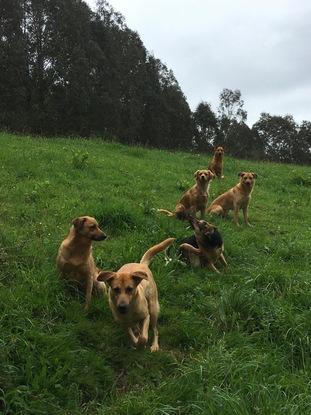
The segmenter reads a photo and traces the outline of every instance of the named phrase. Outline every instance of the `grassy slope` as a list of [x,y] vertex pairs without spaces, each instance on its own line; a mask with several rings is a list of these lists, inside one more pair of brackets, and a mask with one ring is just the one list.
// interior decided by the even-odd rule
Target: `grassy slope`
[[[311,410],[310,361],[311,306],[310,283],[310,232],[311,214],[310,203],[311,187],[310,168],[226,159],[224,181],[214,181],[211,186],[212,198],[237,182],[237,173],[242,170],[254,170],[259,174],[249,214],[255,228],[236,228],[230,220],[215,220],[223,234],[229,269],[219,276],[206,269],[186,269],[174,261],[165,267],[163,256],[159,256],[152,264],[160,295],[161,315],[159,323],[161,352],[133,351],[123,330],[114,323],[106,301],[96,298],[88,315],[83,313],[81,297],[65,292],[55,270],[55,257],[59,243],[67,232],[72,218],[84,214],[94,215],[111,238],[94,246],[95,259],[103,269],[115,269],[125,262],[138,260],[149,246],[169,236],[183,237],[190,234],[183,223],[155,214],[154,208],[173,208],[182,191],[193,184],[193,171],[208,164],[205,156],[132,148],[112,143],[64,139],[49,140],[0,134],[1,189],[0,194],[0,295],[1,319],[0,342],[0,412],[7,414],[115,414],[309,414]],[[88,165],[83,169],[74,166],[74,162],[88,149]],[[176,259],[175,247],[169,254]]]

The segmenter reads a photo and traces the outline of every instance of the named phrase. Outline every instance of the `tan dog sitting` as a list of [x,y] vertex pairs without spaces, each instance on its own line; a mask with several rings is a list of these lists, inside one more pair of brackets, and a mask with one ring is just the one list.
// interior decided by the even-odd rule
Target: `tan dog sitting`
[[109,271],[101,271],[98,277],[98,281],[105,281],[109,286],[109,304],[115,319],[123,325],[127,330],[134,346],[145,346],[148,340],[149,323],[153,332],[153,341],[150,350],[153,352],[159,350],[157,323],[159,311],[159,307],[157,287],[152,274],[149,268],[149,264],[153,256],[164,250],[173,243],[174,238],[169,238],[149,249],[143,256],[140,263],[131,263],[123,265],[117,272]]
[[194,235],[184,239],[180,246],[182,254],[191,264],[193,266],[201,265],[202,266],[207,266],[215,272],[220,273],[214,264],[220,259],[227,267],[227,263],[224,256],[224,245],[222,237],[216,226],[210,224],[204,220],[198,220],[195,218],[191,218],[191,223],[194,229]]
[[218,178],[224,178],[223,172],[224,156],[224,148],[221,146],[219,146],[214,149],[214,154],[212,159],[210,163],[209,164],[208,169],[212,171]]
[[73,222],[68,235],[60,246],[56,262],[62,277],[70,281],[74,281],[85,287],[85,309],[87,310],[90,304],[93,286],[94,285],[101,290],[105,289],[105,285],[102,283],[97,283],[98,269],[95,264],[92,253],[92,242],[106,239],[106,235],[99,227],[98,222],[92,217],[85,216],[76,218]]
[[201,217],[203,217],[205,212],[208,200],[209,193],[209,189],[210,181],[216,176],[209,170],[198,170],[193,174],[196,180],[196,184],[185,193],[177,204],[175,208],[175,213],[164,209],[158,209],[158,212],[164,213],[168,216],[174,216],[178,219],[183,220],[188,220],[190,216],[196,216],[196,212],[201,211]]
[[229,210],[233,210],[234,214],[234,222],[239,226],[239,221],[238,214],[240,209],[244,210],[243,211],[244,219],[246,225],[251,226],[249,222],[248,215],[248,208],[257,175],[256,173],[250,172],[242,172],[237,175],[240,177],[240,181],[237,185],[221,195],[216,198],[211,204],[207,210],[208,213],[213,214],[219,215],[226,216]]

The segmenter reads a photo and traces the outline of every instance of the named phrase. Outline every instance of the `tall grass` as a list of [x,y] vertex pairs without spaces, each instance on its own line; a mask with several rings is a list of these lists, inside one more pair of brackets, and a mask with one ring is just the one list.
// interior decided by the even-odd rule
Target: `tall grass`
[[177,260],[177,245],[170,250],[171,261],[167,265],[160,254],[151,265],[159,289],[161,312],[159,324],[161,350],[157,353],[133,350],[123,330],[114,322],[106,300],[95,297],[88,315],[84,313],[81,295],[64,289],[55,269],[56,252],[74,217],[86,214],[96,217],[109,237],[106,241],[94,244],[94,255],[99,266],[105,269],[116,269],[124,263],[138,260],[148,247],[164,238],[174,236],[179,240],[191,233],[184,223],[156,214],[156,208],[173,208],[182,191],[193,184],[193,172],[208,165],[207,156],[151,150],[100,141],[20,137],[2,133],[0,137],[1,148],[0,159],[1,177],[0,188],[0,413],[17,415],[52,414],[151,415],[164,414],[311,414],[310,361],[311,311],[310,276],[311,168],[225,158],[225,180],[212,182],[211,199],[237,182],[239,170],[251,170],[259,174],[250,208],[250,220],[256,227],[236,227],[231,220],[213,219],[223,235],[229,267],[219,276],[206,269],[193,269],[181,266]]

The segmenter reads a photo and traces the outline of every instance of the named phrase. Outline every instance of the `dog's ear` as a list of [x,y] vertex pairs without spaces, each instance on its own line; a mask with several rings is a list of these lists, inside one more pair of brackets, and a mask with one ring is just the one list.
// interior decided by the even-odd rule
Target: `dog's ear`
[[86,220],[86,218],[82,217],[77,217],[79,218],[75,218],[72,222],[72,223],[76,229],[77,229],[81,228]]
[[210,178],[213,179],[215,178],[215,174],[210,170],[208,170]]
[[238,177],[242,177],[245,173],[246,172],[240,172],[239,174],[238,172]]
[[144,279],[148,279],[148,277],[147,273],[146,273],[142,271],[137,271],[131,275],[131,277],[134,281],[136,286],[138,286],[140,282]]
[[256,179],[257,179],[258,175],[257,177],[257,173],[252,172],[253,177]]
[[198,170],[194,173],[194,177],[197,178],[198,175],[200,170]]
[[112,282],[116,275],[116,273],[112,271],[102,271],[98,274],[97,279],[97,281],[101,281],[105,282],[110,285],[111,285]]

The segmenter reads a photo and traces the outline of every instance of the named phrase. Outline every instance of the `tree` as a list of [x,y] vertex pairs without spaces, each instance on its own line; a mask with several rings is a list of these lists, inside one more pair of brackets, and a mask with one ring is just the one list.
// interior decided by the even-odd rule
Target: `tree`
[[202,151],[207,151],[211,150],[212,146],[219,143],[223,141],[219,130],[218,125],[217,119],[215,114],[212,110],[210,104],[202,101],[198,105],[196,109],[193,114],[193,118],[195,127],[194,141],[197,148]]
[[2,100],[0,104],[0,126],[17,130],[27,129],[34,133],[93,135],[113,136],[125,143],[138,143],[170,148],[190,146],[193,134],[192,114],[185,98],[172,72],[161,61],[150,56],[146,50],[138,34],[127,27],[121,14],[115,12],[106,0],[98,1],[98,11],[93,13],[83,0],[1,0],[0,5],[0,74],[0,92]]
[[238,122],[234,120],[230,128],[227,136],[226,145],[229,150],[230,155],[241,158],[252,159],[262,159],[264,156],[264,146],[262,142],[261,137],[257,135],[249,128],[247,124],[242,121]]
[[23,31],[24,17],[22,3],[18,0],[2,0],[0,3],[0,127],[9,128],[14,124],[16,129],[23,131],[26,127],[28,122],[27,118],[28,112],[28,84],[27,45],[27,40]]
[[224,145],[227,145],[226,141],[230,129],[234,122],[245,122],[247,118],[247,112],[243,108],[244,102],[241,98],[241,92],[238,90],[223,89],[219,97],[220,101],[218,111],[218,117],[220,129],[224,136]]
[[297,126],[292,115],[278,116],[272,116],[267,113],[262,113],[259,120],[253,125],[253,131],[257,134],[264,144],[265,148],[265,155],[268,159],[283,162],[294,162],[294,145],[297,140]]
[[298,126],[297,133],[294,137],[294,141],[293,145],[292,154],[293,159],[295,163],[311,164],[311,121],[302,121],[300,125]]

